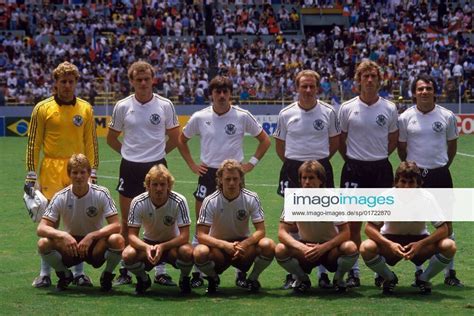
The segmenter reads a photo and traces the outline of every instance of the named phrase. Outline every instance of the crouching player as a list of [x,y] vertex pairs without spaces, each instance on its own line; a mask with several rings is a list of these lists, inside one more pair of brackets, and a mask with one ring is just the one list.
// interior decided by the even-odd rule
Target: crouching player
[[[38,242],[38,250],[43,259],[54,268],[59,279],[57,286],[57,290],[65,290],[73,280],[73,274],[68,268],[84,261],[97,268],[107,262],[100,279],[101,291],[107,291],[111,290],[114,274],[111,274],[121,259],[121,253],[126,243],[120,233],[120,224],[117,211],[113,200],[107,188],[93,184],[88,183],[91,173],[91,165],[84,154],[74,154],[67,163],[67,173],[71,181],[71,185],[56,193],[44,213],[37,230],[38,237],[42,237]],[[57,229],[61,218],[64,231]],[[107,220],[108,225],[103,226],[103,220]]]
[[[343,277],[351,268],[357,260],[359,255],[356,244],[349,240],[350,236],[349,226],[348,222],[286,222],[283,211],[280,222],[278,235],[280,242],[276,247],[276,261],[286,270],[297,277],[292,289],[297,293],[305,293],[311,286],[309,275],[313,268],[322,264],[328,270],[334,273],[333,284],[336,292],[346,292],[346,285]],[[298,170],[301,188],[320,188],[325,187],[326,177],[324,168],[318,161],[305,161]],[[297,241],[290,233],[297,230],[301,239]]]
[[[274,256],[275,243],[270,239],[265,237],[264,215],[259,198],[257,194],[244,188],[244,174],[241,164],[231,158],[223,162],[217,171],[216,176],[218,190],[204,199],[197,223],[197,235],[199,244],[194,250],[195,265],[208,276],[208,286],[207,291],[210,295],[216,292],[219,282],[219,275],[231,265],[246,273],[253,264],[253,269],[246,281],[246,286],[250,292],[257,292],[261,286],[258,280],[259,275],[269,266]],[[255,227],[255,232],[250,235],[249,226],[250,219]]]
[[[431,294],[431,285],[428,281],[446,267],[454,256],[456,251],[456,246],[454,241],[448,238],[448,225],[444,222],[433,222],[435,230],[431,235],[427,232],[426,222],[368,222],[365,229],[368,239],[361,244],[360,251],[366,265],[384,279],[383,284],[383,293],[388,294],[393,293],[395,286],[398,282],[397,276],[388,268],[387,264],[393,266],[402,259],[410,260],[417,265],[422,265],[426,260],[430,259],[428,267],[421,275],[417,275],[416,284],[422,294]],[[403,161],[395,172],[395,188],[414,188],[421,187],[422,181],[420,170],[414,162]]]
[[[169,263],[181,270],[179,285],[182,294],[186,294],[191,292],[189,275],[193,266],[192,247],[188,242],[189,238],[189,228],[191,224],[188,205],[184,196],[172,190],[175,179],[164,165],[160,164],[152,167],[145,177],[145,183],[146,192],[139,195],[132,200],[128,220],[128,232],[129,244],[123,252],[122,257],[127,269],[137,276],[136,294],[143,294],[151,285],[151,280],[146,271],[150,271],[155,266],[162,263]],[[143,241],[139,237],[139,230],[143,225]]]

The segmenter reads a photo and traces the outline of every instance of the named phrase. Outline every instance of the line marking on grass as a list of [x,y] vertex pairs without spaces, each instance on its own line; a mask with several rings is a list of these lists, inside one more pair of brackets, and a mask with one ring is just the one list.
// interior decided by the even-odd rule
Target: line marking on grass
[[473,154],[469,154],[465,153],[457,152],[458,155],[470,157],[474,158],[474,155]]
[[[245,183],[251,186],[269,187],[273,187],[277,185],[275,184],[263,184],[249,183]],[[102,175],[98,175],[98,178],[111,179],[118,180],[118,177],[112,176]],[[191,184],[197,184],[197,181],[189,181],[177,180],[176,183]]]

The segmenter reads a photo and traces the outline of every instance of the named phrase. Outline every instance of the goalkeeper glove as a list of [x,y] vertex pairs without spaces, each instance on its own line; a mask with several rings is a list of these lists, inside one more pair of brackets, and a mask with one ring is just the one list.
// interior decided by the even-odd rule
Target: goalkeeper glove
[[29,171],[26,176],[25,181],[24,188],[24,192],[33,198],[34,196],[35,186],[37,178],[36,173],[33,171]]

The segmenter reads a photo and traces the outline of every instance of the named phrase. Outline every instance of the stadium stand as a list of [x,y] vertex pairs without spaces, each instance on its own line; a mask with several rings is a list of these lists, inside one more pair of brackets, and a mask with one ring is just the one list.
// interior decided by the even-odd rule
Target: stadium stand
[[77,93],[95,104],[111,103],[129,93],[130,87],[126,75],[126,66],[138,59],[146,59],[156,68],[155,86],[158,92],[179,104],[202,104],[207,102],[207,84],[217,73],[229,75],[233,79],[235,98],[244,103],[287,103],[295,99],[294,74],[305,67],[317,70],[321,75],[321,98],[334,103],[339,103],[352,97],[355,92],[353,77],[355,65],[365,58],[376,61],[382,66],[384,78],[380,93],[386,97],[396,99],[400,96],[409,103],[412,95],[407,87],[419,72],[427,72],[436,78],[439,88],[438,99],[446,102],[472,102],[474,93],[473,77],[474,61],[472,22],[472,10],[468,1],[431,2],[386,0],[382,1],[311,1],[265,1],[261,0],[233,1],[143,1],[147,3],[128,1],[73,0],[53,1],[0,1],[0,106],[3,98],[7,105],[32,104],[50,94],[52,81],[48,74],[48,70],[64,60],[71,60],[83,73]]

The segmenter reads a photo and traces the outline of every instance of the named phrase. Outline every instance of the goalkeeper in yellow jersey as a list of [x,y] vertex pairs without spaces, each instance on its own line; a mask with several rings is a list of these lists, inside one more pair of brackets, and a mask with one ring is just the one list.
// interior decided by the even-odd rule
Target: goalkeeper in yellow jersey
[[[25,181],[24,189],[26,193],[33,197],[36,190],[40,190],[49,201],[56,192],[71,184],[67,172],[67,163],[72,154],[84,153],[92,165],[91,181],[95,183],[96,179],[96,172],[99,161],[97,140],[92,106],[86,101],[75,96],[75,90],[80,74],[78,68],[68,61],[62,63],[53,71],[54,87],[54,94],[36,105],[32,113],[28,133],[28,142],[26,156],[27,175]],[[34,287],[47,287],[51,285],[50,273],[51,267],[42,261],[40,275],[32,282]],[[83,273],[83,266],[81,264],[75,267],[75,285],[92,286],[91,280]],[[40,163],[40,151],[44,153]]]

